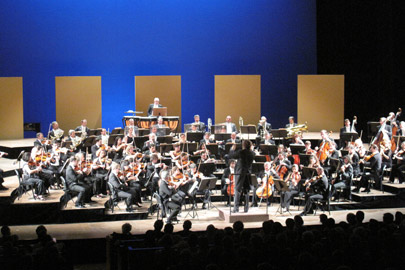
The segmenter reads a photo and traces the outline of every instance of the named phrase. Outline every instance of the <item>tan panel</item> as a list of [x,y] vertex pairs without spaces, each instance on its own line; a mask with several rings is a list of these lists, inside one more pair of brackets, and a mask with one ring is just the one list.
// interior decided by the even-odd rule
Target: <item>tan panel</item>
[[261,116],[261,79],[260,75],[215,75],[215,123],[219,124],[224,122],[227,115],[232,116],[232,121],[236,124],[239,130],[239,118],[241,115],[244,121],[244,125],[249,124],[257,124]]
[[1,103],[0,108],[0,139],[20,139],[24,137],[24,132],[23,127],[24,123],[23,112],[23,77],[0,77],[0,99]]
[[135,105],[137,111],[143,111],[143,116],[147,116],[147,111],[150,104],[152,104],[155,97],[158,97],[163,107],[167,107],[167,116],[179,116],[179,125],[178,129],[182,126],[181,123],[181,76],[135,76]]
[[298,75],[298,114],[298,122],[301,123],[307,122],[309,131],[319,131],[323,129],[330,130],[338,132],[343,125],[344,115],[344,75]]
[[82,119],[87,119],[89,128],[102,128],[101,90],[101,76],[75,76],[73,77],[55,77],[56,112],[56,119],[61,127],[65,132],[66,136],[69,129],[73,129],[80,125]]

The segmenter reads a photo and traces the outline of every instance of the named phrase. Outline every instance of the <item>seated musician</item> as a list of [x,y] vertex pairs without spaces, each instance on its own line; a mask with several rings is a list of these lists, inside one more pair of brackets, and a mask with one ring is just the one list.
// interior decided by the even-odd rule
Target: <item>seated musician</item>
[[87,126],[87,121],[88,120],[84,119],[82,120],[81,121],[81,125],[75,128],[75,131],[80,132],[81,132],[83,137],[87,137],[87,134],[88,136],[90,130]]
[[272,133],[270,133],[266,132],[264,136],[264,140],[263,144],[268,145],[275,145],[275,140],[274,142]]
[[166,134],[165,128],[167,128],[163,121],[163,117],[161,116],[159,116],[157,120],[157,124],[155,124],[152,128],[153,130],[151,132],[156,134],[156,136],[165,136]]
[[180,159],[181,154],[182,152],[180,148],[180,144],[178,143],[174,143],[173,146],[174,150],[170,151],[169,154],[172,160],[172,162],[175,162]]
[[107,150],[109,148],[108,144],[109,138],[109,134],[108,134],[106,129],[104,128],[102,128],[101,133],[102,145],[106,146]]
[[322,138],[319,143],[319,147],[314,148],[317,152],[317,156],[321,164],[325,164],[324,163],[328,156],[328,152],[331,144],[335,142],[334,141],[331,137],[330,139],[328,132],[326,130],[322,130],[320,134],[321,134],[321,138]]
[[291,141],[290,145],[291,144],[300,145],[305,145],[303,141],[302,140],[302,132],[301,134],[299,133],[295,133],[292,138]]
[[206,131],[206,127],[204,123],[200,121],[200,116],[198,115],[194,115],[194,123],[193,121],[192,125],[196,125],[197,126],[197,130],[200,132],[204,132]]
[[156,108],[160,108],[164,107],[160,104],[160,101],[158,97],[155,97],[154,99],[154,103],[149,105],[148,110],[147,112],[148,116],[152,116],[153,114],[153,109]]
[[45,137],[44,139],[43,133],[39,132],[36,135],[36,140],[34,142],[34,146],[38,146],[43,147],[46,149],[47,149],[49,144],[48,143],[46,139]]
[[354,125],[352,129],[351,123],[349,119],[345,119],[344,122],[344,128],[343,126],[340,130],[340,148],[344,148],[345,144],[345,143],[342,139],[344,133],[355,132],[356,132]]
[[180,154],[180,158],[175,161],[175,166],[181,170],[182,171],[183,171],[187,170],[192,162],[189,158],[189,154],[185,152],[183,152]]
[[49,140],[50,138],[53,142],[54,140],[61,141],[63,140],[64,131],[63,130],[59,128],[58,122],[54,121],[53,123],[52,121],[52,129],[49,133],[48,136]]
[[[339,169],[337,173],[337,177],[331,181],[332,186],[333,185],[331,197],[333,197],[333,196],[338,188],[344,189],[345,191],[349,191],[351,188],[351,181],[353,174],[353,168],[350,162],[350,156],[347,155],[343,157],[343,163],[341,167]],[[345,192],[346,196],[344,196],[348,199],[350,199],[348,195],[349,193],[350,192]]]
[[[236,160],[233,159],[229,161],[229,167],[225,168],[221,179],[221,191],[223,195],[227,198],[226,200],[227,204],[225,205],[229,206],[230,198],[235,194],[229,194],[229,191],[233,191],[231,190],[233,189],[228,187],[235,178],[234,177],[235,170]],[[235,182],[233,182],[233,187],[234,189]]]
[[359,161],[360,159],[358,154],[355,150],[355,146],[351,145],[350,145],[348,149],[348,156],[350,157],[350,161],[353,169],[353,177],[358,177],[356,176],[360,175],[360,170]]
[[157,141],[156,134],[154,133],[150,133],[149,136],[149,140],[145,141],[145,142],[142,148],[142,151],[147,151],[149,149],[150,145],[155,145],[157,147],[159,146],[159,142]]
[[237,138],[237,136],[236,132],[232,132],[231,134],[231,138],[226,141],[226,143],[230,143],[237,144],[241,143],[241,140]]
[[120,198],[125,198],[126,207],[126,211],[129,212],[133,212],[132,203],[133,205],[134,196],[131,192],[130,188],[125,184],[121,182],[121,180],[119,176],[120,166],[120,165],[115,163],[112,165],[112,169],[110,174],[108,178],[108,181],[112,186],[116,195]]
[[290,116],[288,120],[289,120],[289,121],[288,125],[287,123],[285,127],[287,128],[291,128],[297,126],[297,123],[296,125],[295,120],[293,116]]
[[399,125],[399,128],[397,134],[400,136],[405,136],[405,121],[401,121]]
[[160,160],[157,154],[152,154],[150,158],[150,162],[147,164],[146,168],[146,172],[147,186],[151,192],[151,194],[156,191],[158,190],[159,174],[162,169],[166,167],[164,163],[160,163],[159,160]]
[[308,155],[312,155],[310,154],[315,155],[316,153],[316,151],[311,148],[311,142],[309,141],[305,141],[305,148],[304,153]]
[[157,118],[157,122],[154,126],[157,128],[164,128],[168,127],[164,124],[163,119],[163,118],[164,117],[160,116]]
[[78,176],[77,182],[84,187],[88,188],[88,191],[83,199],[84,203],[92,202],[91,198],[94,194],[98,198],[103,198],[103,195],[101,191],[102,187],[102,183],[103,179],[96,177],[92,175],[93,168],[93,161],[90,159],[86,159],[84,152],[78,152],[75,156],[77,163],[75,170],[79,175]]
[[128,188],[129,189],[129,193],[133,194],[134,200],[134,204],[140,207],[142,202],[141,197],[142,185],[141,180],[141,176],[144,172],[142,168],[142,165],[138,162],[134,162],[133,158],[122,162],[121,166],[123,176],[122,180]]
[[[271,176],[272,179],[278,179],[280,178],[278,174],[272,166],[273,166],[273,162],[265,162],[264,165],[264,170],[260,172],[257,176],[258,187],[253,187],[253,194],[251,207],[257,207],[258,196],[257,195],[257,189],[264,186],[265,185],[267,191],[267,182]],[[269,192],[270,190],[272,194],[274,190],[274,184],[271,184],[272,181],[269,181]],[[270,204],[270,200],[267,200],[267,203]],[[267,199],[267,197],[264,198]]]
[[267,118],[264,116],[262,116],[257,126],[257,131],[256,144],[257,146],[260,145],[261,141],[263,141],[265,138],[265,134],[267,133],[271,133],[272,127],[270,123],[267,123]]
[[144,159],[148,161],[149,161],[152,155],[157,155],[159,159],[163,159],[162,158],[161,154],[157,151],[156,145],[152,144],[151,144],[149,148],[149,150],[145,151],[144,154]]
[[198,128],[199,128],[198,124],[192,123],[189,130],[186,132],[193,133],[200,132]]
[[129,127],[127,132],[124,138],[123,137],[123,142],[128,145],[130,144],[131,145],[136,146],[135,143],[135,137],[137,137],[134,131],[133,127]]
[[[170,211],[170,216],[168,216],[166,223],[171,224],[172,222],[177,220],[177,216],[180,210],[182,205],[182,201],[177,199],[174,195],[178,192],[177,191],[173,186],[169,185],[169,183],[170,173],[167,171],[163,171],[161,175],[161,180],[159,188],[159,195],[161,196],[163,205],[172,211]],[[177,197],[182,198],[182,192],[180,192]]]
[[193,152],[193,155],[201,155],[201,153],[206,152],[208,152],[208,155],[210,155],[210,152],[205,143],[200,144],[200,148],[199,146],[200,149]]
[[113,159],[113,161],[118,163],[123,159],[125,147],[127,146],[126,143],[124,143],[121,137],[117,136],[112,147],[112,152],[114,156]]
[[323,167],[326,175],[330,175],[329,176],[336,171],[338,162],[340,157],[340,152],[336,149],[336,145],[333,141],[329,146],[330,147],[328,152],[327,153],[327,158],[324,160]]
[[232,120],[231,116],[228,115],[226,118],[225,122],[226,132],[227,133],[237,132],[236,126],[233,122],[232,124]]
[[68,131],[68,137],[66,140],[66,142],[71,142],[70,148],[72,152],[76,153],[84,149],[82,142],[84,137],[80,137],[76,136],[76,135],[75,131],[71,129],[71,130]]
[[299,168],[297,164],[293,164],[295,165],[292,165],[292,171],[285,180],[285,182],[287,182],[289,188],[287,192],[282,192],[281,197],[281,206],[283,211],[289,211],[289,208],[292,201],[294,197],[295,196],[299,194],[301,187],[300,183],[301,179],[301,175],[299,171]]
[[382,160],[382,167],[381,165],[382,170],[386,169],[387,168],[391,168],[392,166],[392,154],[391,145],[391,141],[385,141],[384,143],[380,144],[380,152]]
[[[0,169],[0,191],[3,190],[8,190],[8,188],[3,185],[4,181],[3,171],[4,170]],[[0,158],[1,158],[5,155],[6,155],[8,154],[0,151]]]
[[63,164],[63,159],[65,158],[67,151],[67,149],[62,150],[60,147],[60,142],[55,141],[52,145],[52,149],[50,151],[50,163],[48,169],[52,172],[55,177],[56,183],[50,188],[56,189],[60,189],[62,188],[62,184],[60,178],[61,175],[59,171]]
[[209,152],[202,152],[200,158],[198,159],[197,164],[208,163],[216,163],[216,160],[215,159],[210,157],[208,153]]
[[[210,202],[210,190],[208,189],[204,189],[206,190],[199,191],[199,185],[201,182],[202,177],[203,179],[203,173],[199,172],[196,164],[191,164],[190,166],[190,170],[188,174],[192,182],[189,183],[193,183],[188,185],[188,190],[187,192],[193,200],[195,205],[197,204],[195,197],[197,195],[204,195],[202,209],[206,209],[207,204]],[[190,187],[195,187],[191,192],[190,191]]]
[[95,143],[96,144],[92,145],[91,150],[92,158],[93,160],[97,158],[99,156],[99,152],[103,149],[102,146],[102,141],[100,136],[99,136],[95,139]]
[[360,163],[363,163],[365,167],[371,168],[370,169],[370,173],[367,173],[363,174],[360,180],[357,184],[357,188],[352,191],[354,192],[359,192],[361,187],[362,187],[366,188],[361,192],[370,192],[370,187],[369,182],[370,180],[374,180],[375,185],[376,189],[380,187],[380,177],[381,163],[382,161],[381,156],[378,149],[378,145],[372,144],[370,148],[371,152],[372,153],[364,158],[365,159],[360,160]]
[[321,167],[320,163],[316,156],[315,155],[311,155],[309,158],[309,163],[307,167],[312,168],[316,168]]
[[315,201],[321,200],[327,197],[328,195],[328,184],[329,186],[328,180],[326,176],[322,167],[319,167],[315,170],[317,171],[317,175],[310,179],[306,181],[305,180],[304,187],[306,188],[305,205],[304,211],[299,215],[303,216],[313,213],[313,209]]
[[34,199],[43,200],[44,200],[45,186],[44,180],[41,179],[40,174],[42,170],[42,166],[36,166],[35,162],[31,159],[30,154],[29,152],[25,152],[22,157],[23,162],[22,173],[23,171],[22,179],[22,183],[26,185],[33,185],[35,189],[34,195]]
[[128,124],[125,128],[124,131],[124,135],[127,136],[128,136],[129,132],[130,129],[132,128],[133,137],[139,136],[139,130],[138,126],[135,126],[134,121],[134,119],[132,118],[128,120]]
[[92,166],[93,172],[93,176],[94,176],[99,179],[100,186],[96,192],[95,194],[98,194],[100,198],[101,197],[106,193],[106,186],[105,184],[108,179],[108,172],[109,172],[112,161],[108,159],[106,150],[101,150],[100,149],[99,154],[97,158],[93,160],[93,164]]
[[405,164],[404,160],[405,154],[404,156],[405,150],[405,141],[401,143],[401,147],[400,150],[395,152],[394,157],[397,162],[396,164],[392,166],[391,173],[389,181],[392,183],[394,183],[395,177],[399,177],[398,178],[400,184],[405,182],[405,176],[404,172],[405,168]]
[[179,136],[179,142],[180,144],[189,143],[189,141],[187,141],[186,136],[186,134],[185,133],[181,133]]
[[75,167],[77,167],[78,163],[77,159],[75,157],[71,157],[70,160],[68,167],[66,171],[66,183],[70,191],[78,192],[78,195],[75,203],[75,207],[80,208],[85,208],[84,203],[85,198],[89,196],[87,195],[90,191],[90,187],[82,183],[79,183],[79,177],[81,173],[81,171],[77,171],[76,172]]
[[286,153],[281,152],[279,153],[278,154],[278,158],[275,162],[276,167],[275,170],[281,179],[284,179],[284,177],[287,177],[288,172],[291,170],[292,166],[291,162],[287,159],[286,154]]
[[47,189],[51,186],[54,186],[56,182],[56,178],[54,174],[54,172],[49,169],[50,165],[50,158],[44,148],[39,146],[37,146],[32,148],[30,156],[31,156],[31,160],[35,162],[37,167],[41,167],[41,169],[39,173],[38,173],[40,178],[44,181],[45,188]]
[[215,143],[213,139],[210,138],[211,134],[210,132],[205,132],[204,135],[203,139],[200,141],[200,145],[204,144],[208,144]]

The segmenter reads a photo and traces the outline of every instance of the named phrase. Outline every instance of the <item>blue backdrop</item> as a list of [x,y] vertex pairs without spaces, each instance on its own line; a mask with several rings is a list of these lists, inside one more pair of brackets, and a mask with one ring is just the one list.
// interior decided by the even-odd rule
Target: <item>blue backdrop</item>
[[191,122],[193,114],[198,113],[204,122],[209,117],[214,118],[214,75],[261,74],[262,103],[261,108],[262,114],[267,116],[275,128],[285,125],[288,115],[296,115],[297,99],[297,74],[316,74],[316,0],[284,0],[206,0],[202,1],[178,0],[91,0],[39,0],[35,1],[13,0],[1,0],[0,5],[0,76],[22,76],[24,85],[24,122],[40,122],[43,132],[47,131],[49,123],[55,119],[55,76],[102,76],[102,127],[111,128],[121,125],[121,119],[125,110],[135,107],[134,75],[182,75],[182,123]]

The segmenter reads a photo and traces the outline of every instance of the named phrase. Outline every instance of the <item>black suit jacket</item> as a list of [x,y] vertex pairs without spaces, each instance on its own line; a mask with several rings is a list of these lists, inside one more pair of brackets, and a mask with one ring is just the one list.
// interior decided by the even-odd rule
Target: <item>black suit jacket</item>
[[[75,131],[78,132],[82,132],[82,126],[77,126],[79,127],[76,127]],[[87,133],[88,134],[90,130],[87,126],[85,129],[86,134]]]
[[[237,144],[241,143],[240,139],[236,138],[235,141],[236,145]],[[232,143],[232,139],[229,139],[225,142],[228,143]]]
[[[289,128],[290,127],[290,123],[286,124],[285,128]],[[295,123],[294,122],[293,127],[297,126],[297,123]]]
[[[154,104],[150,104],[148,108],[147,114],[149,115],[147,116],[152,116],[153,112]],[[159,108],[163,107],[160,103],[158,106]]]
[[[386,130],[389,137],[391,140],[392,134],[392,127],[390,125],[386,124],[385,126],[385,130]],[[376,136],[377,135],[379,130],[380,130],[381,126],[382,125],[378,125],[377,128],[377,132]]]
[[254,152],[249,149],[240,149],[242,150],[234,151],[230,150],[229,157],[232,159],[237,159],[237,162],[235,168],[235,188],[239,191],[243,190],[241,189],[243,188],[247,188],[248,190],[251,183],[250,184],[250,179],[251,167],[254,160],[255,154]]
[[100,147],[96,144],[94,144],[91,148],[92,160],[96,159],[97,157],[97,155],[96,154]]
[[266,122],[265,126],[259,125],[258,123],[257,130],[257,134],[260,135],[263,129],[265,129],[263,130],[269,133],[271,133],[272,128],[271,124]]
[[78,175],[70,165],[69,165],[66,170],[66,185],[67,183],[68,187],[71,187],[77,184],[78,184]]
[[118,178],[114,173],[110,173],[108,181],[116,190],[124,190],[123,186]]
[[174,190],[169,188],[168,185],[166,181],[161,181],[159,188],[159,193],[165,203],[174,193]]

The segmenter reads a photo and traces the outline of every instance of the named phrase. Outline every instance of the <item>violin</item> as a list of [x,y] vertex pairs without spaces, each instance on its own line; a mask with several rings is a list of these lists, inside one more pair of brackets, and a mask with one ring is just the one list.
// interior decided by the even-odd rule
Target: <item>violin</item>
[[324,176],[322,175],[317,175],[319,176],[314,176],[314,177],[306,181],[305,180],[304,186],[306,187],[306,191],[308,191],[309,190],[312,183],[316,182],[322,178]]

